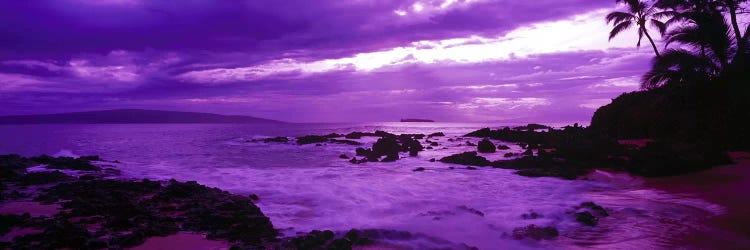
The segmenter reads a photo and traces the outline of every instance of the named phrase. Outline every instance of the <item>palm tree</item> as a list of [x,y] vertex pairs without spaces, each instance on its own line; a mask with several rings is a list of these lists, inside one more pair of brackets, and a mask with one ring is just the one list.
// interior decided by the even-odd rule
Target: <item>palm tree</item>
[[743,39],[740,28],[738,24],[737,15],[738,10],[743,2],[747,2],[749,0],[721,0],[722,6],[726,9],[730,16],[730,20],[733,28],[736,41],[738,41],[738,46],[743,47],[744,46]]
[[729,15],[731,24],[734,32],[734,37],[735,41],[742,41],[741,29],[740,29],[737,16],[742,4],[749,1],[747,0],[659,0],[653,5],[659,8],[682,9],[691,12],[713,11],[718,10],[725,12]]
[[[651,70],[645,74],[642,80],[642,88],[651,89],[667,85],[680,84],[696,82],[708,82],[721,76],[729,69],[733,58],[736,54],[736,44],[733,40],[730,26],[726,22],[723,15],[717,11],[703,11],[693,12],[689,11],[680,14],[678,18],[684,21],[682,25],[668,32],[665,36],[667,46],[674,43],[678,43],[682,45],[680,49],[668,49],[663,56],[655,59]],[[684,49],[684,47],[691,48],[692,50]]]
[[607,24],[612,23],[614,27],[610,32],[609,39],[610,40],[625,31],[636,25],[639,39],[638,38],[637,47],[640,47],[643,36],[645,35],[651,44],[654,51],[657,57],[661,57],[656,45],[647,29],[647,23],[650,23],[662,36],[666,31],[667,25],[659,19],[669,14],[665,12],[659,12],[657,8],[639,0],[616,0],[617,3],[624,2],[628,8],[628,12],[617,11],[610,13],[606,16]]

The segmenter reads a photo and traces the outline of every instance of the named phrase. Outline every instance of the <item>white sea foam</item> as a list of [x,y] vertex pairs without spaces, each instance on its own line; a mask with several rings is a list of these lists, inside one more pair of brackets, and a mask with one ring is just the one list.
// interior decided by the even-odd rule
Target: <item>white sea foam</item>
[[[277,125],[265,127],[242,125],[196,125],[192,127],[148,126],[114,127],[98,126],[66,130],[66,139],[50,151],[65,148],[59,155],[71,156],[97,154],[108,160],[119,160],[124,177],[138,178],[192,180],[240,194],[257,194],[260,198],[258,205],[276,227],[291,235],[298,232],[328,229],[341,232],[354,228],[384,230],[388,232],[406,231],[417,236],[406,239],[388,239],[392,244],[423,248],[434,244],[458,248],[462,244],[486,249],[561,248],[595,247],[604,248],[641,248],[669,243],[674,235],[664,236],[664,232],[682,232],[706,217],[721,213],[721,208],[702,200],[643,188],[638,178],[607,172],[598,172],[586,180],[571,181],[554,178],[528,178],[513,174],[513,170],[484,168],[468,170],[461,166],[428,161],[452,154],[476,150],[474,146],[466,146],[466,141],[478,142],[479,138],[454,139],[481,126],[474,125],[418,124],[377,124],[368,126],[348,125]],[[435,149],[421,152],[418,157],[406,157],[394,163],[370,163],[354,165],[338,157],[341,153],[353,157],[356,146],[327,143],[323,146],[308,145],[300,146],[290,143],[254,143],[247,140],[281,136],[295,137],[310,134],[346,133],[354,131],[370,132],[383,130],[394,133],[420,133],[445,132],[447,136],[429,139],[440,143]],[[575,221],[573,211],[583,201],[593,201],[607,208],[611,216],[601,220],[597,228],[586,227]],[[554,241],[515,240],[508,236],[514,228],[529,225],[556,226],[562,235]],[[504,142],[512,150],[482,155],[491,160],[502,159],[505,152],[523,152],[519,146]],[[522,215],[532,211],[544,216],[536,219],[523,219]],[[369,147],[377,138],[365,137],[359,140]],[[34,149],[53,147],[48,143],[23,147]],[[427,171],[413,172],[416,167],[425,167]],[[45,138],[55,137],[38,132]],[[46,152],[30,151],[27,155]]]

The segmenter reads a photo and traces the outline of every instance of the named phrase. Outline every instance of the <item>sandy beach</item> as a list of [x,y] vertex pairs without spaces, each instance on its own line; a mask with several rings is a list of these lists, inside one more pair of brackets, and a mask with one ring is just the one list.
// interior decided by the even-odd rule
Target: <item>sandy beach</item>
[[750,152],[729,152],[735,164],[721,166],[697,173],[672,177],[647,179],[646,185],[674,193],[682,193],[692,195],[723,207],[726,211],[721,215],[708,218],[708,224],[719,230],[711,230],[704,235],[697,235],[685,240],[692,245],[715,249],[747,249],[750,245],[750,230],[747,226],[750,222],[750,217],[747,213],[750,209],[750,202],[747,198],[746,192],[750,191]]

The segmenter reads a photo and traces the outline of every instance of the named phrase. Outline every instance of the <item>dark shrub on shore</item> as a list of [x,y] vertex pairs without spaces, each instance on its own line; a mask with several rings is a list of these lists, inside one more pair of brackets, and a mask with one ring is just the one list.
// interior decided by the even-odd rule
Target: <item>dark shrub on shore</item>
[[710,167],[732,163],[731,158],[719,148],[708,148],[704,145],[676,143],[672,143],[660,141],[657,141],[646,144],[648,145],[634,151],[630,154],[630,160],[627,169],[628,171],[642,176],[655,177],[678,175],[703,170]]
[[[704,83],[698,83],[681,86],[671,86],[645,91],[634,92],[623,94],[613,100],[611,104],[605,105],[597,110],[591,120],[591,128],[600,131],[614,138],[636,139],[643,138],[649,138],[686,143],[699,143],[712,145],[723,150],[732,149],[750,149],[750,127],[747,122],[750,118],[750,100],[738,96],[748,89],[746,79],[733,85],[718,81],[710,84]],[[739,91],[733,91],[733,88],[745,88]],[[734,85],[745,85],[740,87]]]

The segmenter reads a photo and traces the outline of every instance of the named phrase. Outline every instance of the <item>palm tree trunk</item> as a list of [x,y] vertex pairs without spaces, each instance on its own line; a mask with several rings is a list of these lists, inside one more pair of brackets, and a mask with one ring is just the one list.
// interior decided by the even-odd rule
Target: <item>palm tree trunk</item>
[[646,36],[650,42],[655,53],[657,57],[661,57],[659,52],[655,44],[655,43],[651,37],[648,32],[645,28],[646,27],[641,27],[641,28]]
[[742,36],[740,30],[737,19],[737,6],[730,4],[729,8],[730,10],[729,12],[736,39],[737,43],[740,44],[742,40]]

